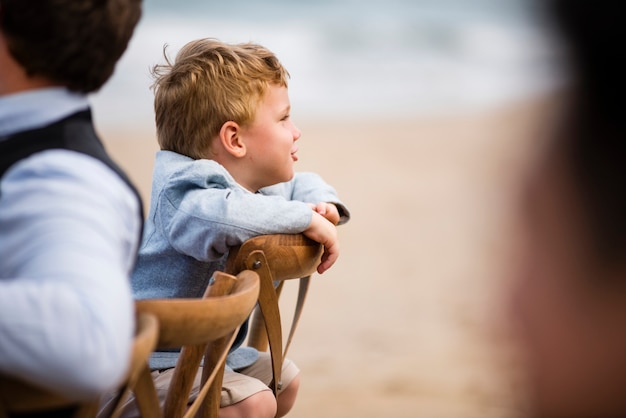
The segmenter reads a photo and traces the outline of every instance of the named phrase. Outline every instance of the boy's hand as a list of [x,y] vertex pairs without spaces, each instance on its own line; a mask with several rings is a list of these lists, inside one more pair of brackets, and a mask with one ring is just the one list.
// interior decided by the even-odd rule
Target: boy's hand
[[317,204],[309,204],[314,211],[321,215],[329,221],[334,225],[337,225],[340,219],[340,214],[335,204],[325,202],[321,202]]
[[338,237],[336,228],[331,222],[315,211],[313,214],[311,222],[308,228],[303,233],[304,235],[321,244],[324,246],[324,252],[321,259],[321,262],[317,269],[318,273],[321,274],[330,268],[335,262],[339,255],[339,248]]

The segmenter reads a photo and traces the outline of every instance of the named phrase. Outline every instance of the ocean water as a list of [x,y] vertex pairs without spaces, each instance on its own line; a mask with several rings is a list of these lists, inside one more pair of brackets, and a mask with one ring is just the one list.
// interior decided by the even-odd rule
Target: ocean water
[[291,0],[233,0],[226,2],[203,0],[145,0],[144,13],[129,47],[108,85],[92,97],[99,123],[143,127],[153,125],[150,67],[163,61],[163,47],[172,58],[181,46],[192,39],[210,37],[230,42],[258,42],[273,50],[291,74],[290,93],[294,117],[299,119],[357,117],[404,117],[465,111],[498,105],[545,92],[561,84],[565,78],[560,65],[560,55],[536,0],[320,0],[315,2]]

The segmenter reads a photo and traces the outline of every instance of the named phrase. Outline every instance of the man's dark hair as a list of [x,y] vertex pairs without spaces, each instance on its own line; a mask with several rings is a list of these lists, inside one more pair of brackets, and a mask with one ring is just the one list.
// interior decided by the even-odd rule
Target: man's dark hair
[[621,55],[621,43],[626,37],[626,26],[619,2],[596,2],[585,0],[552,0],[550,4],[555,25],[566,48],[572,80],[573,94],[561,134],[562,143],[567,154],[585,213],[589,219],[595,246],[601,255],[609,259],[626,261],[626,105],[626,62]]
[[0,29],[5,37],[10,53],[25,70],[29,76],[42,76],[55,83],[66,86],[71,90],[86,93],[98,90],[109,78],[114,70],[116,63],[125,50],[141,15],[141,0],[0,0]]

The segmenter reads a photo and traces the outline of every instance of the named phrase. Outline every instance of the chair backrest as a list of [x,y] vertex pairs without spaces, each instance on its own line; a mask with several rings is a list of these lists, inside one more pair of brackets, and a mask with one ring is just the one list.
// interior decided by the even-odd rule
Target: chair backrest
[[157,316],[146,312],[137,312],[137,330],[134,342],[127,382],[126,387],[129,388],[134,387],[139,375],[146,365],[150,356],[155,349],[157,345],[159,333],[159,326]]
[[247,269],[257,271],[261,268],[260,259],[255,256],[255,251],[262,252],[266,260],[270,262],[270,268],[274,280],[281,280],[297,279],[311,275],[316,269],[320,262],[320,258],[323,252],[323,246],[301,234],[275,234],[257,236],[246,241],[240,246],[230,249],[225,271],[231,274]]
[[57,416],[70,416],[73,418],[95,418],[98,408],[98,399],[88,401],[78,402],[34,385],[9,377],[0,376],[0,418],[10,417],[14,414],[57,414]]
[[[241,271],[237,277],[217,271],[203,299],[149,299],[136,301],[137,312],[148,312],[156,316],[159,322],[159,339],[157,345],[158,349],[177,348],[182,347],[167,394],[165,404],[161,410],[148,367],[141,372],[134,390],[138,407],[143,417],[161,417],[174,418],[194,416],[199,409],[201,416],[217,417],[223,372],[226,356],[240,326],[250,314],[257,301],[259,293],[259,276],[251,271]],[[203,356],[205,357],[200,391],[196,399],[188,406],[188,401],[193,382]]]
[[[323,252],[323,246],[301,234],[276,234],[258,236],[248,240],[241,245],[230,250],[225,271],[234,274],[246,269],[255,271],[259,274],[261,286],[259,297],[259,309],[255,314],[250,328],[249,345],[265,352],[269,346],[272,362],[273,381],[269,384],[275,395],[282,386],[281,379],[282,363],[290,345],[301,314],[308,289],[311,275],[315,272]],[[298,296],[290,331],[284,351],[282,345],[282,327],[278,300],[283,282],[290,279],[300,279]],[[280,282],[276,288],[276,282]]]
[[[74,418],[94,418],[98,412],[99,402],[98,398],[88,401],[78,402],[31,384],[12,378],[0,376],[0,418],[7,417],[12,414],[23,414],[38,413],[44,415],[56,413],[60,416],[70,416]],[[150,354],[156,345],[158,330],[156,317],[146,314],[137,315],[136,330],[128,376],[124,383],[124,388],[133,385],[139,370],[143,368]],[[123,397],[125,390],[121,390],[119,398]],[[66,411],[63,415],[60,411]]]
[[158,320],[155,315],[144,312],[137,313],[135,338],[133,344],[130,364],[125,383],[115,396],[106,405],[102,405],[97,417],[106,417],[117,418],[121,413],[124,402],[132,390],[136,386],[140,375],[147,366],[148,359],[156,347],[159,330]]

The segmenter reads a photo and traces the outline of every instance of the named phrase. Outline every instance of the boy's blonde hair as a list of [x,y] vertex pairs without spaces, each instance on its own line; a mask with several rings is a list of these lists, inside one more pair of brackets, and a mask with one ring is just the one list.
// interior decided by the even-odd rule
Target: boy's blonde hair
[[256,108],[271,83],[286,87],[289,74],[272,52],[261,46],[253,43],[237,44],[228,44],[209,38],[189,42],[179,51],[174,62],[170,62],[164,50],[166,64],[156,65],[151,72],[155,80],[152,87],[155,92],[154,106],[158,141],[161,149],[173,151],[197,159],[210,157],[210,141],[218,135],[223,124],[228,121],[233,121],[244,127],[254,121]]

